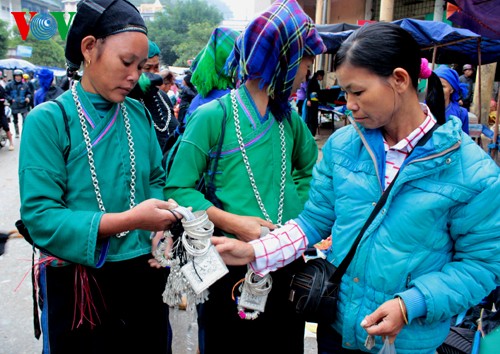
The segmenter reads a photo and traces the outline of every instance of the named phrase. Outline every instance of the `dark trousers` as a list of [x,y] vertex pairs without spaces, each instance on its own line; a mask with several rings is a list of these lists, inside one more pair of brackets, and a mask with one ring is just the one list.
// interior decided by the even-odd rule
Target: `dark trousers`
[[[233,286],[246,275],[247,267],[229,267],[229,274],[222,278],[209,288],[209,298],[207,302],[203,303],[198,312],[198,321],[201,335],[199,339],[200,343],[201,354],[274,354],[278,353],[297,354],[304,354],[304,340],[305,322],[296,315],[288,300],[289,287],[291,276],[299,263],[304,261],[300,259],[277,271],[272,273],[273,282],[271,291],[268,297],[264,313],[260,314],[256,320],[241,320],[237,313],[237,306],[231,298]],[[239,291],[235,289],[235,296],[239,295]]]
[[342,347],[342,337],[335,331],[331,325],[326,324],[318,325],[317,332],[317,338],[318,354],[360,354],[365,352],[358,350],[350,350]]
[[302,100],[298,100],[297,103],[298,112],[300,116],[302,116],[302,112],[304,103],[305,100],[303,98]]
[[318,113],[319,103],[314,101],[311,101],[311,106],[306,106],[307,108],[307,121],[306,123],[313,137],[316,135],[318,128]]
[[[42,266],[40,274],[40,303],[42,310],[41,322],[43,337],[43,354],[69,354],[152,353],[171,353],[171,344],[172,336],[168,318],[168,306],[163,302],[162,295],[166,283],[167,271],[150,268],[147,262],[150,256],[143,256],[138,258],[126,261],[105,263],[101,269],[85,268],[86,272],[81,271],[82,266],[72,265],[61,267]],[[81,286],[83,277],[88,277],[88,286]],[[82,311],[86,312],[86,318],[79,324]],[[89,295],[88,301],[81,301],[82,295]],[[80,299],[75,302],[75,295]]]

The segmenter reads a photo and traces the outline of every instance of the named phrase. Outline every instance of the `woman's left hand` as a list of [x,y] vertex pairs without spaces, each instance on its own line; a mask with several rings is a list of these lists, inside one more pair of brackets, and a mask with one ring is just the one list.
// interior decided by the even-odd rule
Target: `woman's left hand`
[[[405,325],[405,321],[399,304],[399,300],[396,298],[385,302],[371,314],[365,317],[361,323],[361,326],[366,330],[368,334],[375,336],[389,336],[390,343],[393,343],[396,337]],[[407,310],[403,307],[405,311]]]
[[[154,257],[155,255],[156,250],[161,240],[165,238],[166,239],[162,242],[167,242],[167,246],[164,252],[164,256],[167,260],[169,258],[169,254],[171,250],[173,245],[173,241],[171,237],[165,237],[164,232],[165,231],[158,231],[155,235],[151,241],[152,243],[152,252],[151,252],[153,256]],[[151,267],[160,269],[162,267],[158,261],[154,258],[148,259],[148,262]]]

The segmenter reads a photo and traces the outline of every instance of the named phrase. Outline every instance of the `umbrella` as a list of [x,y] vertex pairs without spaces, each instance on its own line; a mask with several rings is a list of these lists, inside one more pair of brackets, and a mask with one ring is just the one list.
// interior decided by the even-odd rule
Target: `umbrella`
[[21,69],[25,71],[30,71],[35,72],[38,68],[38,67],[30,62],[22,59],[12,58],[8,58],[10,59],[4,59],[0,60],[0,69],[14,70],[15,69]]

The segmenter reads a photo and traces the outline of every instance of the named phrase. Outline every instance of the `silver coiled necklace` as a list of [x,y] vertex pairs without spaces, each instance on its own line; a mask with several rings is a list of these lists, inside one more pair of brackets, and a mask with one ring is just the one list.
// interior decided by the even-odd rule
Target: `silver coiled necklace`
[[[264,277],[260,277],[253,273],[249,266],[248,271],[240,288],[241,296],[237,298],[237,309],[239,317],[244,320],[255,320],[264,309],[267,301],[267,297],[272,288],[272,278],[270,274],[266,274]],[[242,156],[254,194],[260,209],[268,222],[272,222],[263,202],[257,187],[254,175],[251,168],[243,139],[240,125],[239,114],[236,96],[236,91],[232,90],[230,94],[232,105],[236,133]],[[284,124],[281,120],[279,127],[281,154],[280,192],[278,206],[277,226],[281,226],[283,214],[284,201],[286,178],[286,144],[284,130]]]
[[[157,109],[158,113],[162,122],[163,121],[165,120],[162,110],[156,96],[158,96],[166,108],[167,112],[167,118],[165,126],[161,129],[155,122],[153,118],[153,124],[155,128],[158,132],[165,132],[168,128],[172,118],[172,114],[170,108],[164,99],[159,91],[158,91],[154,97],[154,99]],[[144,101],[141,97],[141,103],[145,106],[146,106]]]
[[[273,223],[266,209],[259,192],[256,183],[249,161],[242,135],[236,98],[235,90],[232,90],[230,95],[231,97],[236,134],[244,162],[254,194],[260,209],[267,221]],[[281,163],[281,170],[280,193],[278,205],[278,216],[276,224],[281,227],[283,213],[286,177],[286,143],[284,133],[284,124],[282,120],[279,124],[281,155],[282,160]]]
[[[76,90],[77,84],[76,82],[71,89],[72,96],[76,106],[83,135],[86,147],[90,171],[96,197],[100,211],[106,212],[102,198],[96,171],[94,160],[94,154],[92,149],[92,145],[89,133],[86,125],[86,121],[82,106]],[[134,144],[132,136],[130,122],[126,108],[124,104],[119,104],[122,112],[128,143],[130,163],[130,171],[131,175],[130,184],[130,191],[129,208],[132,209],[135,205],[136,177],[136,169]],[[127,230],[114,235],[118,238],[125,236],[130,232]]]

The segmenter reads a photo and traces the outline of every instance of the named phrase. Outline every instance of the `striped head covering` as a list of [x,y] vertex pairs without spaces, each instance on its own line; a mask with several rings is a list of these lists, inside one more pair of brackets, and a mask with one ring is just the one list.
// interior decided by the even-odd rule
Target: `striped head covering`
[[192,74],[191,82],[192,82],[201,96],[205,98],[207,94],[214,89],[224,90],[228,88],[234,88],[235,85],[234,78],[226,73],[224,69],[226,61],[234,46],[235,41],[239,34],[239,31],[224,27],[218,27],[212,33],[207,45],[199,53],[191,66]]
[[233,73],[243,81],[251,79],[259,79],[261,89],[267,86],[267,92],[270,98],[269,106],[273,115],[280,121],[290,115],[291,107],[288,100],[291,93],[293,82],[303,55],[315,56],[325,52],[326,48],[316,29],[312,20],[302,9],[296,0],[277,0],[269,8],[248,24],[243,34],[238,37],[235,47],[226,63],[227,72]]
[[68,72],[74,72],[78,70],[83,60],[83,55],[81,51],[81,41],[87,36],[91,35],[97,38],[103,38],[115,34],[132,31],[147,34],[147,30],[144,21],[136,7],[127,0],[81,0],[77,6],[77,11],[68,33],[65,51]]

